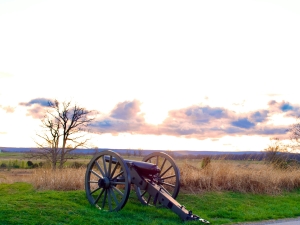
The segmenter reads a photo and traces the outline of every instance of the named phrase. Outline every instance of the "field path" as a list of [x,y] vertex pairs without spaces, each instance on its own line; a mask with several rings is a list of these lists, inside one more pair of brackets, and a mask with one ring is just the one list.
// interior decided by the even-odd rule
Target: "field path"
[[271,220],[263,221],[259,222],[247,223],[240,223],[236,225],[300,225],[300,217],[297,218],[287,219]]

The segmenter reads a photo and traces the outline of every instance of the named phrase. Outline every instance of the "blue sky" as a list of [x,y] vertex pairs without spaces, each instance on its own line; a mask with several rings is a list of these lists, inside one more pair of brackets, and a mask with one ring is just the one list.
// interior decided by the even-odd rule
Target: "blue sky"
[[119,148],[214,150],[238,151],[247,150],[262,150],[267,146],[271,137],[287,138],[286,129],[294,122],[300,111],[298,80],[300,69],[299,65],[300,57],[300,3],[295,0],[204,1],[65,1],[34,0],[26,1],[15,0],[7,1],[0,0],[0,146],[23,147],[35,146],[33,140],[39,129],[40,120],[48,100],[72,101],[99,113],[91,128],[94,132],[91,145],[100,147]]

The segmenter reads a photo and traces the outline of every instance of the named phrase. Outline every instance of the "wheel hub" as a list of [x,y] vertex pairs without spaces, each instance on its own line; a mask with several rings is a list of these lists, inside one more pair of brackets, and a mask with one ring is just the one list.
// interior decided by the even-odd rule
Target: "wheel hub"
[[109,178],[105,177],[104,178],[100,178],[98,181],[98,185],[100,189],[101,188],[108,189],[110,186],[110,182]]
[[165,180],[159,177],[158,179],[158,183],[157,181],[158,185],[162,185],[164,181]]

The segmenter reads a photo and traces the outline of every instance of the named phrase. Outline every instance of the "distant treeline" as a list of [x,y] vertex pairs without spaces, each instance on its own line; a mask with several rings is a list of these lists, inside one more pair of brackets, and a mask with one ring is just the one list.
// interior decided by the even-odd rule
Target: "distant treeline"
[[[110,149],[116,152],[123,156],[124,158],[132,156],[137,156],[142,157],[147,155],[153,152],[164,152],[166,153],[175,159],[202,159],[208,157],[215,160],[252,160],[261,161],[266,159],[270,153],[264,151],[260,152],[231,152],[209,151],[188,151],[154,150],[131,149]],[[1,148],[1,152],[19,152],[24,153],[33,152],[37,150],[37,148]],[[97,148],[95,149],[78,149],[73,152],[73,154],[82,154],[93,155],[97,153],[108,149]],[[288,153],[275,153],[281,155],[279,156],[289,159],[296,160],[300,162],[300,154]]]
[[[175,159],[201,159],[209,157],[210,158],[216,160],[240,160],[257,161],[261,161],[265,160],[268,156],[268,153],[266,152],[260,152],[259,153],[255,153],[235,154],[228,154],[208,155],[204,154],[206,155],[201,154],[195,155],[173,156]],[[296,160],[300,162],[300,154],[286,153],[277,153],[281,155],[280,156],[290,160]]]
[[[214,160],[235,160],[256,161],[262,161],[268,158],[270,153],[268,152],[259,152],[243,153],[239,152],[233,153],[225,153],[223,154],[219,152],[218,153],[208,154],[207,153],[203,154],[192,154],[194,152],[190,151],[189,154],[178,154],[183,152],[182,151],[160,151],[166,153],[175,159],[200,159],[200,160],[208,157]],[[122,156],[126,157],[127,156],[144,156],[150,153],[143,150],[130,150],[132,151],[123,152],[119,152]],[[288,153],[279,153],[277,152],[276,154],[283,158],[287,159],[288,160],[296,160],[300,162],[300,154]]]

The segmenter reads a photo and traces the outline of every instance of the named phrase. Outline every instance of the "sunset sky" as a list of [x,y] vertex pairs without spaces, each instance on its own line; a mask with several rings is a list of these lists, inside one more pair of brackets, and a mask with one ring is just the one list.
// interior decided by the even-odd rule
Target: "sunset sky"
[[47,100],[72,101],[99,114],[90,129],[100,134],[92,134],[91,145],[101,148],[132,148],[174,150],[259,151],[266,149],[271,137],[288,138],[286,131],[300,113],[300,1],[296,0],[176,1],[122,1],[30,0],[0,0],[0,147],[36,147],[34,142]]

